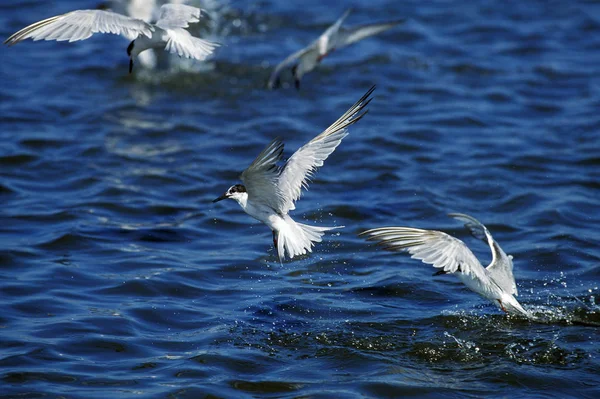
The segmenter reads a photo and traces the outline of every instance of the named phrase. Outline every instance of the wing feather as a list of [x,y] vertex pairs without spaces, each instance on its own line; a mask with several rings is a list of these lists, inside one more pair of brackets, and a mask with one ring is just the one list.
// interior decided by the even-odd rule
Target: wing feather
[[385,227],[365,231],[359,235],[366,236],[369,241],[375,241],[387,250],[396,251],[405,251],[411,254],[413,259],[418,259],[448,273],[460,272],[477,278],[481,280],[485,279],[485,271],[479,261],[467,246],[460,240],[440,231],[401,227]]
[[280,197],[283,201],[280,205],[280,210],[285,213],[296,208],[294,204],[300,197],[303,188],[307,188],[311,177],[337,147],[348,133],[347,127],[361,119],[368,111],[364,110],[371,100],[370,96],[376,87],[372,86],[356,103],[328,128],[298,150],[289,158],[281,172],[278,188],[280,192]]
[[457,213],[452,213],[448,215],[464,223],[464,225],[470,232],[473,236],[484,241],[489,245],[492,252],[492,261],[486,268],[491,279],[504,291],[518,296],[518,291],[513,272],[513,267],[512,256],[507,255],[493,238],[490,232],[483,224],[473,217],[465,214]]
[[5,40],[5,44],[12,45],[29,38],[35,41],[42,40],[73,41],[84,40],[96,33],[108,33],[122,35],[132,40],[141,35],[152,37],[153,27],[141,20],[102,10],[77,10],[68,13],[48,18],[30,25],[15,33]]
[[189,24],[199,22],[202,12],[200,8],[182,4],[165,4],[161,6],[159,17],[156,23],[157,26],[164,30],[180,28],[187,28]]
[[349,28],[343,28],[339,30],[337,40],[337,47],[340,48],[380,33],[392,28],[404,22],[404,19],[395,21],[356,26]]
[[166,29],[165,31],[167,36],[165,50],[173,54],[179,55],[180,57],[191,58],[202,61],[212,54],[219,44],[204,40],[193,36],[186,30],[182,28]]
[[333,48],[338,47],[339,35],[340,30],[342,25],[345,20],[350,14],[352,12],[352,8],[346,10],[342,16],[333,24],[317,39],[317,43],[319,54],[323,56],[329,52]]
[[277,185],[279,174],[279,169],[276,164],[282,157],[284,145],[281,139],[276,138],[261,152],[247,169],[241,174],[240,178],[243,182],[248,193],[248,197],[255,201],[259,201],[268,204],[273,210],[278,210],[282,201]]

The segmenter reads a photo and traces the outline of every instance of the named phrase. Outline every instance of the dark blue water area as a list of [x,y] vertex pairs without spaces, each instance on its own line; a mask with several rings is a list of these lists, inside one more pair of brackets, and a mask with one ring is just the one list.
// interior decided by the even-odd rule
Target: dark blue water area
[[[143,398],[301,398],[489,397],[556,398],[600,397],[600,1],[352,1],[345,4],[313,0],[210,3],[214,20],[201,33],[223,45],[209,62],[177,64],[152,71],[139,66],[128,76],[127,39],[106,35],[75,43],[25,42],[1,49],[0,89],[0,397]],[[283,138],[287,156],[332,123],[373,84],[378,85],[368,111],[316,175],[291,216],[307,224],[346,227],[328,232],[311,254],[279,264],[268,228],[246,215],[234,201],[210,202],[227,189],[273,137]],[[404,254],[384,252],[356,235],[365,229],[393,225],[443,230],[465,241],[486,265],[490,259],[489,250],[445,214],[462,211],[483,221],[506,252],[513,255],[520,303],[546,322],[539,323],[508,316],[449,276],[432,277],[434,269]],[[333,53],[295,89],[286,69],[281,90],[265,90],[268,75],[279,61],[317,37],[349,6],[355,7],[346,25],[406,18],[401,26]],[[95,1],[7,1],[0,3],[0,36],[4,38],[30,23],[78,8],[94,8]]]

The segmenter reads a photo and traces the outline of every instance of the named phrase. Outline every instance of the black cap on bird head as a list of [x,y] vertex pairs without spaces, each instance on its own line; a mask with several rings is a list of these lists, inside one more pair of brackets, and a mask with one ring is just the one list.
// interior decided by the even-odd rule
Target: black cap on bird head
[[244,185],[240,184],[236,184],[236,185],[230,187],[225,193],[214,200],[211,202],[215,203],[228,198],[234,194],[237,193],[246,193],[247,191]]

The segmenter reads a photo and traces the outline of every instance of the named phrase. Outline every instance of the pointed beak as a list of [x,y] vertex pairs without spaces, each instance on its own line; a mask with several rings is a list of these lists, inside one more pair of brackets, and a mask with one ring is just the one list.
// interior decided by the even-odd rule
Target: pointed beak
[[133,60],[134,59],[130,58],[129,67],[129,74],[131,74],[133,69]]
[[225,192],[225,194],[222,195],[212,201],[214,203],[215,203],[228,198],[228,197]]

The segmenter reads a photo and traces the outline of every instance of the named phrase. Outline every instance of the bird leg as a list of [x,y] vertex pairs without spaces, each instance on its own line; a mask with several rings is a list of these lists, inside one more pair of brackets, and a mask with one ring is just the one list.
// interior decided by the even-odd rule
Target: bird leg
[[301,79],[297,78],[297,71],[298,65],[296,64],[291,68],[292,74],[294,78],[294,81],[296,89],[299,90],[300,86],[300,80]]
[[504,306],[503,305],[501,300],[497,299],[497,300],[499,303],[501,310],[505,312],[505,313],[509,313],[508,312]]
[[278,243],[277,234],[275,230],[273,230],[272,233],[273,237],[273,241],[275,249],[277,250],[278,246]]

